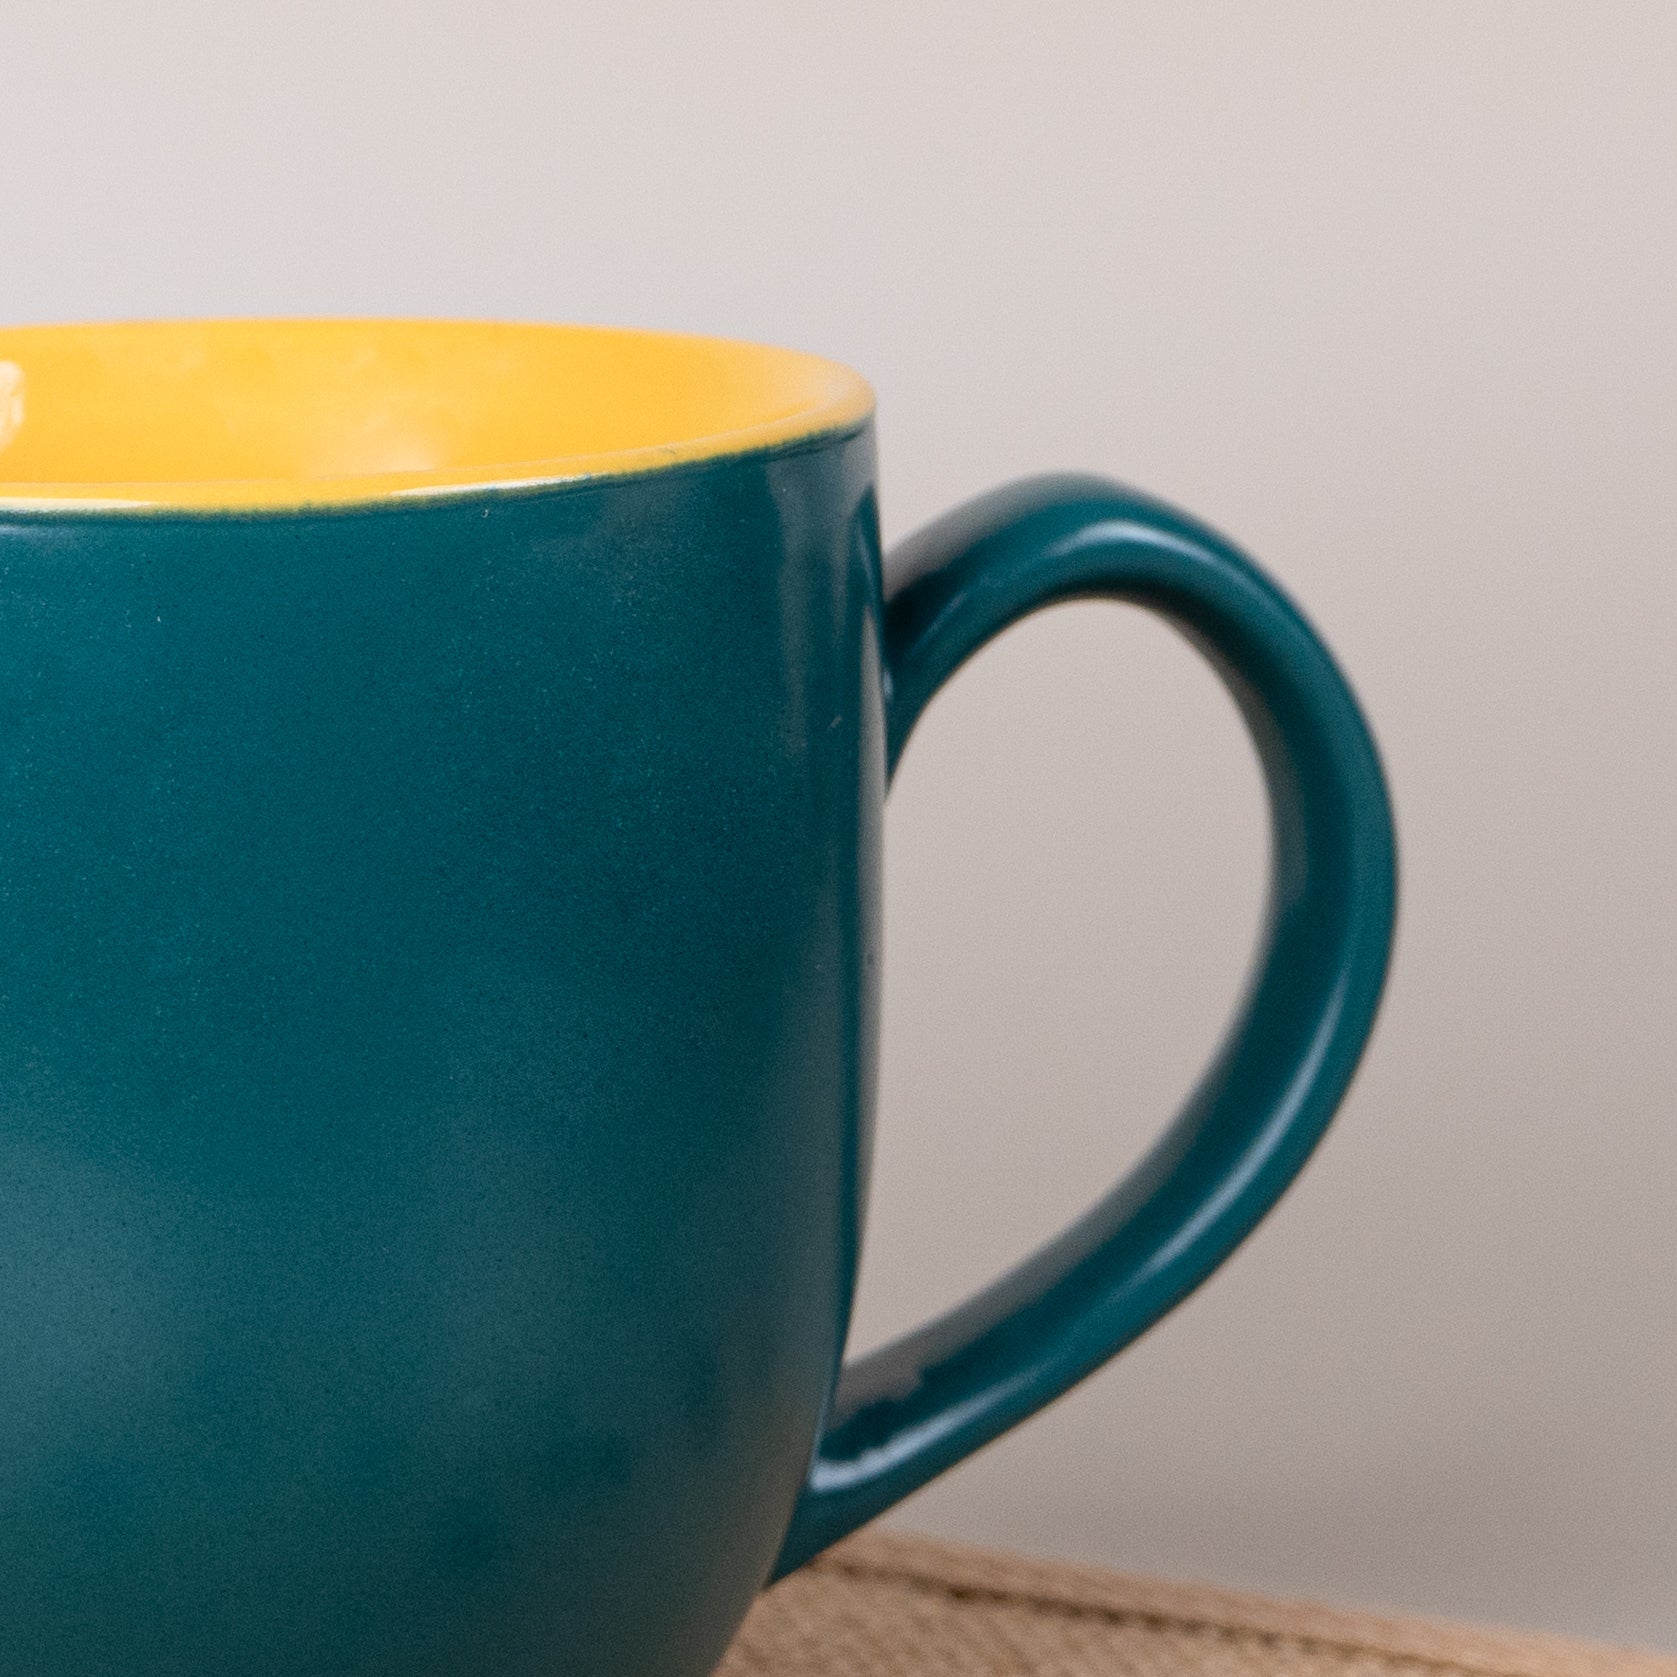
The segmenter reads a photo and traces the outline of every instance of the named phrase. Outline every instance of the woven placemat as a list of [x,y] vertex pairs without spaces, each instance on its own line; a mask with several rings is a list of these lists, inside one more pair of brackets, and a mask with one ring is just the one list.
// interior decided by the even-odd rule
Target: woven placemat
[[1677,1658],[1524,1634],[1482,1631],[1283,1602],[1206,1587],[1128,1578],[1088,1567],[1037,1561],[877,1530],[850,1540],[767,1592],[758,1602],[717,1677],[1144,1677],[1512,1677],[1677,1677]]

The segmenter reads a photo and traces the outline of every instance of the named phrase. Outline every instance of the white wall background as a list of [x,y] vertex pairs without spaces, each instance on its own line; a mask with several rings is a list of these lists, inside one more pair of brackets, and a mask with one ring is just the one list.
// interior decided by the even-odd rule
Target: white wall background
[[[849,359],[877,382],[890,534],[1001,478],[1051,466],[1107,471],[1180,501],[1247,542],[1307,606],[1359,684],[1386,748],[1406,844],[1403,942],[1380,1035],[1335,1135],[1275,1218],[1207,1290],[1089,1386],[916,1501],[901,1518],[949,1534],[1272,1589],[1677,1646],[1677,138],[1677,7],[1606,0],[1209,0],[570,5],[557,0],[0,0],[0,320],[291,311],[479,314],[639,323],[779,340]],[[887,1043],[879,1182],[858,1334],[870,1342],[945,1303],[1045,1235],[1134,1153],[1190,1083],[1237,987],[1255,924],[1263,859],[1257,782],[1228,703],[1167,632],[1112,607],[1040,619],[983,656],[928,716],[889,815]]]

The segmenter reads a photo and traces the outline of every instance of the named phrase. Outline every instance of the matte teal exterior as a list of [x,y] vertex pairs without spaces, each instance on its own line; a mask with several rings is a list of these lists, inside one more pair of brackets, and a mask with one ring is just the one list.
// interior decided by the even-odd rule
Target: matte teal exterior
[[[62,1677],[702,1677],[763,1585],[1048,1400],[1150,1324],[1216,1266],[1304,1163],[1351,1075],[1379,995],[1394,909],[1391,820],[1370,738],[1330,659],[1282,596],[1219,538],[1164,508],[1092,479],[1049,480],[1001,492],[908,544],[884,603],[869,432],[551,489],[296,514],[0,513],[0,1671]],[[1062,1240],[969,1307],[836,1378],[855,1271],[871,1120],[878,984],[880,809],[890,763],[932,690],[987,637],[1037,604],[1085,593],[1137,598],[1206,644],[1252,723],[1276,806],[1272,949],[1245,1016],[1187,1112],[1133,1179]]]

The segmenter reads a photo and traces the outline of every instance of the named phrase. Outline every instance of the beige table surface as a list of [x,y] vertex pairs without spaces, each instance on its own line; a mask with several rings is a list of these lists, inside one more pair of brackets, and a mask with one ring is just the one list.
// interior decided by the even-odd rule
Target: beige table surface
[[1202,1586],[1124,1577],[1099,1570],[960,1547],[878,1530],[851,1539],[765,1594],[754,1609],[718,1677],[1080,1677],[1110,1673],[1128,1677],[1365,1677],[1677,1677],[1677,1658],[1514,1632],[1489,1631],[1284,1602]]

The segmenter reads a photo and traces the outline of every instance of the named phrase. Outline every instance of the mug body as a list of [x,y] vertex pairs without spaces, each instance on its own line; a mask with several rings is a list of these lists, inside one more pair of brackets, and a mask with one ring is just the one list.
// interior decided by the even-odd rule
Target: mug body
[[[1397,856],[1374,739],[1336,662],[1287,596],[1226,538],[1177,510],[1106,480],[1056,476],[1007,485],[929,524],[897,550],[882,588],[867,386],[832,363],[747,345],[594,329],[390,322],[198,322],[0,331],[0,1672],[50,1677],[702,1677],[767,1579],[788,1572],[1062,1394],[1188,1296],[1251,1231],[1305,1164],[1348,1086],[1377,1011],[1394,924]],[[1215,1058],[1153,1150],[1054,1241],[950,1312],[841,1368],[867,1162],[875,1056],[880,810],[887,774],[932,695],[978,648],[1037,608],[1092,597],[1156,611],[1208,656],[1249,727],[1270,802],[1272,894],[1251,984]]]
[[711,1667],[775,1559],[831,1389],[852,1287],[872,1085],[883,751],[871,433],[866,419],[777,444],[556,484],[299,506],[0,509],[0,1664],[33,1677],[693,1677]]

